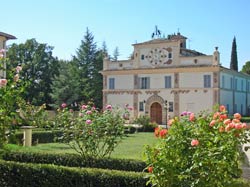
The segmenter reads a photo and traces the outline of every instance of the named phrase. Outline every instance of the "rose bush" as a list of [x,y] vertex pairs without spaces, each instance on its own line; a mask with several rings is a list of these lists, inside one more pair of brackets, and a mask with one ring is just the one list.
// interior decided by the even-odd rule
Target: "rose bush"
[[159,139],[159,143],[153,147],[147,147],[145,153],[146,157],[146,161],[148,165],[149,179],[148,183],[160,187],[184,187],[195,186],[210,187],[229,186],[234,179],[241,176],[241,167],[240,163],[241,153],[241,144],[247,142],[247,135],[250,132],[246,130],[246,124],[240,122],[241,114],[235,114],[232,120],[228,118],[226,110],[224,106],[221,106],[219,110],[213,114],[201,113],[198,115],[188,112],[183,113],[180,118],[176,117],[168,122],[169,129],[166,132],[158,128],[155,130],[155,134]]
[[18,113],[18,105],[22,100],[22,99],[21,95],[24,90],[24,85],[19,78],[19,73],[22,69],[20,65],[16,69],[8,70],[7,71],[6,66],[8,66],[8,59],[4,58],[4,55],[1,55],[3,51],[2,49],[0,52],[0,74],[3,74],[3,72],[6,72],[7,78],[1,78],[0,76],[0,96],[1,100],[0,105],[0,150],[4,145],[7,141],[7,137],[14,132],[14,130],[20,118],[19,114]]
[[109,156],[117,145],[124,135],[124,121],[120,113],[113,109],[112,105],[107,105],[105,110],[102,112],[99,111],[94,107],[90,105],[82,105],[79,112],[73,112],[72,110],[68,109],[66,104],[62,104],[56,116],[55,122],[55,129],[63,131],[63,135],[57,138],[62,142],[66,143],[84,158],[93,157],[99,158],[102,157]]

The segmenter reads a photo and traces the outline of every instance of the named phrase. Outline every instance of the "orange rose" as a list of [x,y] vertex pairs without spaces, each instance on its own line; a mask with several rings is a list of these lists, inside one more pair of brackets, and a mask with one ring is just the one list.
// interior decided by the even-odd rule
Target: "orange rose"
[[241,119],[241,115],[239,113],[235,113],[234,116],[234,118],[240,120]]
[[151,167],[148,167],[148,172],[151,173],[153,172],[153,166],[149,166]]

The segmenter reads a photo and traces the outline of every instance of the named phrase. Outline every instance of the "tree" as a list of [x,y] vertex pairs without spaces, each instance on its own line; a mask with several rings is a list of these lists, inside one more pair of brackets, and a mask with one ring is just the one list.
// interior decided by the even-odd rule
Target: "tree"
[[81,96],[81,100],[84,104],[90,101],[94,101],[96,106],[101,108],[102,106],[102,93],[101,95],[102,89],[102,77],[99,71],[101,71],[103,66],[102,67],[103,62],[104,52],[101,51],[103,50],[97,50],[97,47],[95,42],[94,41],[94,37],[87,27],[85,36],[76,52],[76,56],[74,56],[74,60],[78,66],[80,81],[79,79],[80,84]]
[[241,72],[245,73],[250,75],[250,61],[248,61],[244,64],[246,65],[243,65]]
[[236,38],[234,37],[232,44],[231,59],[230,65],[230,69],[237,71],[238,71],[238,66],[237,51]]
[[109,56],[108,53],[108,49],[105,41],[103,41],[102,45],[102,49],[101,49],[104,54],[104,57],[108,57]]
[[74,104],[80,102],[81,97],[80,94],[80,84],[79,79],[80,79],[78,71],[78,66],[72,61],[66,61],[60,60],[59,63],[61,68],[60,69],[60,74],[53,79],[52,84],[52,93],[50,94],[53,100],[53,107],[57,108],[63,103],[65,103],[72,108],[78,107]]
[[118,59],[119,54],[120,56],[119,50],[119,49],[120,48],[116,47],[113,53],[113,57],[112,60],[117,61]]
[[53,47],[49,46],[46,44],[42,44],[38,43],[35,39],[31,39],[22,44],[12,44],[8,50],[7,56],[11,62],[12,66],[8,68],[16,67],[18,65],[22,65],[22,70],[20,74],[20,78],[21,78],[25,81],[29,81],[28,87],[27,85],[24,96],[25,100],[35,105],[41,105],[45,103],[47,104],[51,103],[51,99],[50,94],[52,90],[51,86],[52,84],[52,80],[59,72],[59,66],[58,61],[52,54]]

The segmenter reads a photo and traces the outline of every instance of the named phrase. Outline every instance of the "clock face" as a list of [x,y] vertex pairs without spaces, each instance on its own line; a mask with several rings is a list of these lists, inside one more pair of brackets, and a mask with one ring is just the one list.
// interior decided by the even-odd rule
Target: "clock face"
[[157,66],[166,62],[167,60],[168,62],[168,51],[166,49],[162,49],[156,48],[151,50],[150,50],[147,56],[146,55],[147,60],[152,64],[150,65]]

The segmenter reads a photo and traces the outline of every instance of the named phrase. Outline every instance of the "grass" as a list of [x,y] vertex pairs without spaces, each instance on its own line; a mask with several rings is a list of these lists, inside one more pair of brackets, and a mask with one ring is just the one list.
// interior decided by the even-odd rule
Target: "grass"
[[[137,133],[133,134],[130,134],[122,140],[122,142],[116,147],[114,152],[112,153],[111,157],[116,158],[120,158],[137,159],[142,160],[143,156],[143,153],[145,145],[153,145],[157,142],[157,138],[155,138],[153,133]],[[32,152],[36,152],[57,153],[77,153],[72,149],[68,146],[69,145],[58,143],[48,143],[46,144],[39,144],[35,146],[29,147],[25,147],[12,144],[8,144],[7,147],[8,148],[12,150],[23,151]]]

